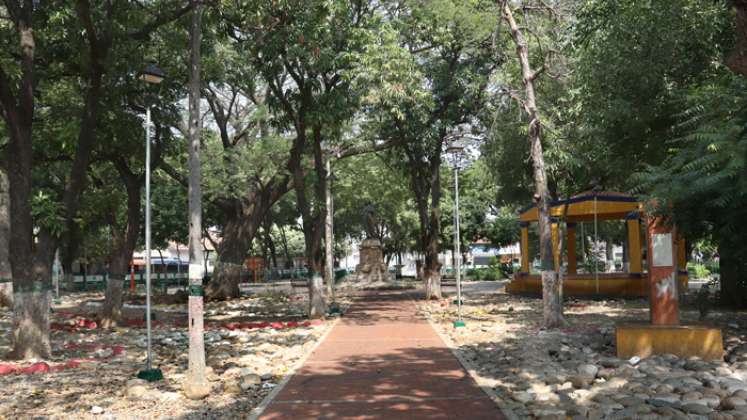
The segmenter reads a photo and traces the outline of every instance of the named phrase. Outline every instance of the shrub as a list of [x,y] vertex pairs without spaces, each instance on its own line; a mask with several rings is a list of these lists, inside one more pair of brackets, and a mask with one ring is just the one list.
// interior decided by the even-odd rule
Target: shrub
[[688,273],[691,278],[698,279],[704,279],[709,277],[711,273],[709,269],[704,264],[692,263],[688,263],[687,268]]

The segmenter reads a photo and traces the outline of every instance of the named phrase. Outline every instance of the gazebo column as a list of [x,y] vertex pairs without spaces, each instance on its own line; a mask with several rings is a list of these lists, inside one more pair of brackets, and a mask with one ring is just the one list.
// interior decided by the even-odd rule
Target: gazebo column
[[557,219],[551,217],[551,231],[552,245],[552,249],[554,264],[554,271],[560,271],[561,265],[561,260],[559,242],[559,224]]
[[682,274],[682,272],[687,273],[687,261],[686,242],[684,236],[678,235],[678,269]]
[[528,232],[529,222],[520,222],[521,238],[520,247],[521,245],[521,273],[529,273],[529,237]]
[[576,223],[572,222],[567,223],[567,243],[566,247],[567,251],[567,274],[577,274],[577,268],[576,245]]
[[627,223],[628,244],[629,260],[629,273],[635,273],[640,274],[643,272],[642,267],[642,253],[641,249],[640,226],[639,216],[637,212],[635,212],[628,215],[626,219]]

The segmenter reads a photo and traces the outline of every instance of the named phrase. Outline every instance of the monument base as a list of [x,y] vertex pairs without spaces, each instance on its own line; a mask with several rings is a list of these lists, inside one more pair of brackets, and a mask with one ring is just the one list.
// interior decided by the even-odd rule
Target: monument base
[[388,279],[387,265],[383,261],[383,254],[381,242],[377,239],[373,238],[368,238],[363,241],[360,246],[360,263],[356,267],[356,279],[360,282],[380,282]]
[[658,354],[674,354],[683,358],[694,356],[707,360],[720,360],[723,356],[723,342],[721,329],[698,325],[653,325],[646,323],[619,324],[616,328],[616,339],[617,357],[625,359],[635,356],[643,358]]

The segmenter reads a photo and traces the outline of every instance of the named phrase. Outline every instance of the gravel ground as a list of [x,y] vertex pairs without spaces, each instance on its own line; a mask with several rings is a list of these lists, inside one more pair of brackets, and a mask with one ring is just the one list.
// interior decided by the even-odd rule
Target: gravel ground
[[[56,305],[52,320],[64,328],[52,333],[53,359],[44,361],[51,366],[82,359],[77,367],[56,372],[0,376],[0,418],[90,418],[244,418],[288,374],[299,360],[308,353],[330,325],[331,321],[308,322],[304,317],[307,301],[304,295],[289,296],[285,293],[269,292],[260,296],[206,304],[207,331],[205,335],[208,375],[212,388],[210,396],[200,401],[192,401],[181,395],[182,384],[187,368],[188,341],[186,323],[186,304],[157,305],[155,310],[158,323],[153,332],[154,363],[162,369],[166,380],[149,384],[136,378],[137,372],[145,366],[145,329],[138,325],[111,330],[89,329],[90,325],[72,328],[86,314],[91,318],[102,296],[96,293],[78,294],[64,298],[61,305]],[[9,351],[10,312],[4,309],[0,314],[0,355]],[[126,307],[126,318],[142,320],[144,311],[136,301]],[[260,322],[282,322],[282,329],[267,327]],[[241,327],[239,323],[252,323],[254,328]],[[28,366],[30,361],[17,366]]]
[[[420,304],[421,310],[430,314],[439,331],[451,338],[461,355],[477,367],[480,382],[492,387],[508,408],[519,418],[607,418],[646,419],[650,418],[747,419],[747,314],[741,312],[711,311],[706,322],[723,328],[726,354],[723,361],[707,362],[694,358],[682,359],[672,355],[655,356],[641,361],[617,359],[615,350],[614,325],[619,322],[648,320],[648,306],[646,300],[570,300],[565,303],[566,328],[558,331],[546,331],[541,328],[542,300],[507,295],[489,287],[466,288],[463,311],[467,327],[454,329],[452,322],[456,317],[456,307],[447,301]],[[686,308],[680,312],[685,322],[698,320],[698,311]]]

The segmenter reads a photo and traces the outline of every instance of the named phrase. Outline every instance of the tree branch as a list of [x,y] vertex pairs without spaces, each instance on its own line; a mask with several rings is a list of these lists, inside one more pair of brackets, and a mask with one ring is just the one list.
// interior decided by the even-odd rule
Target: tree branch
[[146,24],[141,28],[136,31],[129,32],[127,36],[133,39],[142,41],[147,40],[151,33],[163,25],[180,18],[188,13],[193,8],[193,2],[188,2],[188,4],[184,7],[171,12],[172,13],[158,15],[154,20]]

